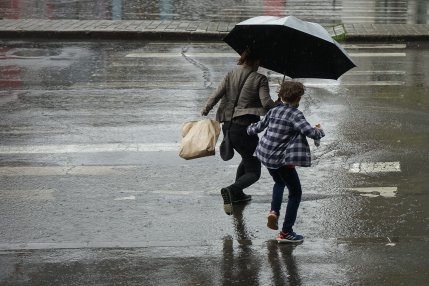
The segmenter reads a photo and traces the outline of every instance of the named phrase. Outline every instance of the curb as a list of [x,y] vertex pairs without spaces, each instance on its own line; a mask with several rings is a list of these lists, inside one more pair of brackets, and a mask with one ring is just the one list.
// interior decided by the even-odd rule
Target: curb
[[54,39],[73,40],[89,40],[93,39],[102,40],[164,40],[200,41],[221,41],[228,33],[210,32],[188,32],[166,31],[89,31],[0,31],[0,37],[4,39],[8,38],[11,39],[39,39],[50,40]]
[[[223,39],[228,33],[215,32],[189,32],[167,31],[93,31],[0,31],[0,37],[4,39],[29,39],[50,40],[54,39],[63,40],[89,40],[93,39],[100,40],[157,40],[172,41],[176,40],[185,41],[222,41]],[[366,41],[371,42],[387,41],[396,42],[410,42],[429,41],[429,35],[407,35],[359,34],[348,34],[342,42],[362,42]]]
[[[216,32],[190,32],[168,31],[20,31],[0,31],[0,37],[4,39],[35,39],[50,40],[54,39],[65,40],[89,40],[93,39],[102,40],[159,40],[172,41],[176,40],[187,41],[222,41],[223,39],[228,33]],[[429,35],[407,35],[359,34],[348,34],[342,42],[361,42],[366,41],[370,42],[385,41],[400,42],[425,41],[429,41]]]
[[[123,20],[119,21],[101,20],[49,20],[26,19],[22,20],[0,20],[0,38],[50,40],[54,39],[85,40],[162,40],[167,41],[171,40],[190,41],[221,41],[235,25],[235,23],[194,21],[135,21]],[[429,24],[369,24],[343,24],[344,30],[348,31],[344,42],[362,42],[389,41],[396,42],[429,41]]]

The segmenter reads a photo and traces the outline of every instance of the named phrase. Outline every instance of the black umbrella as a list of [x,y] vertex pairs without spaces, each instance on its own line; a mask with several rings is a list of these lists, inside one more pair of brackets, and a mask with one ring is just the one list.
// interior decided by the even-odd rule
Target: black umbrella
[[291,16],[281,18],[270,16],[260,16],[238,23],[224,39],[224,41],[240,54],[248,48],[250,48],[258,53],[261,59],[261,66],[293,78],[313,78],[338,79],[343,73],[356,66],[344,50],[321,25],[315,23],[303,21]]

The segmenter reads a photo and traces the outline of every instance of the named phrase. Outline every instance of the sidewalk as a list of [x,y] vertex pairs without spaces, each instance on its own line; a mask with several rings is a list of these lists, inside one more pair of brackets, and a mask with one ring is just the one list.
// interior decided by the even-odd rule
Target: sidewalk
[[[121,39],[134,40],[138,39],[181,40],[220,40],[233,28],[236,23],[197,21],[168,21],[134,20],[53,20],[26,19],[22,20],[0,20],[0,37],[5,38],[76,39]],[[345,41],[429,41],[429,24],[344,24],[348,34]]]

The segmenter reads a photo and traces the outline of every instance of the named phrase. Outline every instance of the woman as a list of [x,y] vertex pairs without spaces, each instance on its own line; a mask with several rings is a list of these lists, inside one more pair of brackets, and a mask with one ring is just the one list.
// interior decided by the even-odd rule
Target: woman
[[306,120],[302,112],[297,109],[302,96],[304,93],[304,88],[303,84],[295,81],[286,81],[281,86],[279,97],[283,103],[270,110],[265,117],[260,122],[250,125],[247,130],[249,135],[254,135],[262,131],[267,128],[256,149],[255,154],[257,157],[268,170],[274,181],[271,208],[268,218],[267,226],[272,229],[278,230],[278,220],[285,187],[289,190],[288,200],[282,230],[276,238],[279,242],[300,242],[304,240],[303,236],[295,233],[293,229],[301,199],[302,192],[301,187],[300,180],[296,171],[295,166],[309,167],[311,164],[311,158],[310,149],[306,137],[309,137],[315,140],[319,140],[325,135],[322,129],[312,127]]
[[[221,189],[221,193],[224,203],[224,210],[228,215],[232,214],[232,205],[238,203],[246,202],[251,200],[251,196],[244,193],[243,190],[253,184],[260,178],[261,170],[261,164],[258,159],[253,156],[254,152],[259,140],[258,135],[248,135],[246,130],[249,125],[259,121],[260,117],[266,114],[266,112],[276,104],[270,97],[267,77],[256,72],[260,66],[260,61],[256,53],[250,50],[246,50],[241,56],[238,62],[239,67],[235,68],[226,75],[221,83],[208,100],[206,105],[201,114],[205,117],[209,112],[220,100],[216,115],[216,120],[223,123],[222,129],[224,136],[231,117],[232,119],[229,134],[233,147],[241,156],[242,159],[238,167],[234,183]],[[234,105],[237,95],[239,98],[233,114]],[[240,95],[239,90],[242,85]]]

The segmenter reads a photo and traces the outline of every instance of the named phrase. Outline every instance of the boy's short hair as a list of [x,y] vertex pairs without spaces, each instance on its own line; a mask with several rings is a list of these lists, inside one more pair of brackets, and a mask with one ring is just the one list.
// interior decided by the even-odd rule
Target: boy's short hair
[[284,101],[289,102],[294,102],[305,93],[305,89],[304,85],[300,82],[291,80],[288,81],[284,81],[281,85],[279,93],[279,97]]

